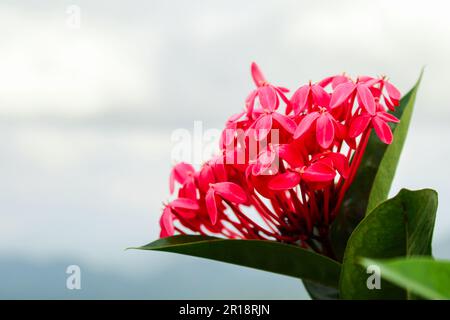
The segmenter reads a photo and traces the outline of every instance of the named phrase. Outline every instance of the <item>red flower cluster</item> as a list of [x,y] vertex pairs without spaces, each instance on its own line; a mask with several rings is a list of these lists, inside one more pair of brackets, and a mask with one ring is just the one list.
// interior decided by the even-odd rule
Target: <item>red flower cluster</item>
[[330,76],[317,83],[310,83],[299,88],[289,99],[286,95],[289,90],[272,84],[267,81],[257,65],[253,63],[250,70],[257,89],[252,91],[246,100],[245,110],[229,118],[220,140],[221,154],[205,163],[197,172],[191,164],[181,163],[174,166],[170,178],[170,192],[174,193],[177,185],[177,198],[166,205],[160,220],[161,237],[171,236],[176,232],[182,234],[190,233],[221,236],[229,238],[273,240],[295,244],[321,251],[315,245],[313,239],[319,241],[327,236],[330,224],[335,217],[359,166],[372,128],[382,142],[391,144],[393,136],[388,122],[399,122],[397,118],[387,112],[399,105],[400,92],[384,78],[358,77],[355,81],[345,75]]

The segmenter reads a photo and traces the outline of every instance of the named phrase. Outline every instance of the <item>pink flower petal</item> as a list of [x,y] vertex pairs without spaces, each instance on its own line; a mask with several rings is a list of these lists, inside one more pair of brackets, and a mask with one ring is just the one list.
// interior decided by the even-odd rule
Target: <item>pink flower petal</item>
[[234,183],[230,182],[222,182],[214,184],[214,191],[218,194],[223,198],[234,203],[242,204],[246,202],[247,200],[247,195],[245,191],[238,185]]
[[283,93],[288,93],[290,90],[287,88],[281,86],[277,86],[279,87],[276,87],[277,91],[279,90],[280,91]]
[[287,190],[293,188],[298,185],[301,179],[299,173],[290,171],[276,176],[271,180],[270,181],[268,185],[270,189],[275,190]]
[[359,76],[358,78],[360,83],[363,83],[369,87],[370,87],[380,82],[380,79],[375,78],[368,76]]
[[223,147],[221,148],[225,148],[228,146],[234,141],[235,135],[236,130],[232,128],[226,128],[222,131],[219,143],[219,145]]
[[[264,174],[269,174],[268,170],[272,167],[276,158],[277,154],[275,151],[269,149],[260,153],[257,159],[257,163],[252,166],[252,174],[256,176]],[[273,168],[276,169],[278,168]]]
[[254,134],[255,140],[259,141],[265,139],[272,127],[272,116],[270,115],[263,115],[256,121],[253,131],[254,129]]
[[302,158],[300,154],[293,144],[289,145],[288,144],[284,144],[277,147],[279,157],[286,161],[291,167],[295,168],[300,167],[304,165]]
[[173,219],[173,215],[170,208],[169,207],[165,207],[162,215],[160,219],[160,224],[161,230],[160,237],[162,238],[170,236],[172,236],[174,233]]
[[363,84],[359,84],[357,87],[358,97],[366,110],[369,114],[374,115],[376,110],[376,108],[374,98],[371,92],[367,86]]
[[291,103],[295,113],[295,116],[304,111],[307,106],[308,99],[310,90],[310,86],[309,85],[305,85],[301,87],[293,94],[293,95],[291,99]]
[[191,178],[187,179],[186,180],[179,192],[179,197],[192,199],[196,199],[197,191],[194,177],[189,177]]
[[294,135],[294,139],[296,139],[300,137],[307,131],[308,131],[314,122],[320,115],[318,112],[312,112],[304,117],[299,124],[296,129]]
[[330,102],[330,108],[333,109],[340,106],[341,105],[349,99],[350,95],[354,92],[355,86],[353,83],[349,82],[343,82],[337,86],[332,94]]
[[332,159],[333,165],[339,173],[339,174],[345,178],[349,177],[348,176],[349,167],[348,160],[346,156],[340,153],[335,152],[331,152],[326,156]]
[[389,144],[391,143],[393,139],[393,135],[391,130],[388,124],[378,117],[374,117],[372,121],[373,126],[377,135],[383,143]]
[[386,81],[384,82],[385,86],[385,87],[390,98],[390,99],[398,102],[399,101],[401,97],[401,93],[400,92],[395,86],[390,83]]
[[334,170],[334,169],[329,166],[319,162],[318,162],[309,166],[304,172],[302,176],[302,177],[305,181],[312,182],[325,182],[333,180],[336,174]]
[[183,184],[187,178],[189,174],[194,174],[195,170],[192,165],[188,164],[189,163],[180,162],[174,166],[173,171],[175,180],[181,184]]
[[170,194],[173,194],[175,187],[175,175],[173,169],[170,174],[169,181],[169,190]]
[[334,139],[334,128],[333,123],[331,119],[331,116],[327,113],[322,113],[317,120],[316,125],[316,137],[318,142],[321,147],[326,149],[327,148],[331,145]]
[[213,189],[210,189],[206,194],[205,198],[205,202],[208,213],[212,224],[215,225],[217,221],[218,213],[216,201],[215,196]]
[[209,184],[215,182],[215,179],[212,167],[210,165],[206,164],[205,164],[200,171],[198,179],[198,183],[200,188],[203,192],[206,192],[209,188]]
[[224,181],[227,179],[227,175],[224,163],[224,159],[220,157],[217,157],[211,161],[210,164],[213,169],[214,174],[217,181]]
[[258,95],[261,106],[266,110],[273,111],[277,108],[277,97],[276,90],[271,86],[263,86],[258,89]]
[[315,103],[320,106],[328,108],[329,106],[330,100],[330,96],[321,86],[317,85],[313,85],[311,88]]
[[[285,88],[279,87],[274,87],[276,91],[281,98],[286,104],[287,105],[291,104],[290,103],[289,99],[286,97],[284,93],[287,92],[289,92],[289,90]],[[286,90],[288,91],[283,91]]]
[[387,122],[399,123],[401,121],[393,115],[386,112],[378,112],[376,116]]
[[347,76],[343,75],[333,76],[332,87],[332,89],[335,90],[340,84],[347,83],[352,83],[350,79]]
[[331,76],[326,78],[325,78],[318,82],[318,85],[324,88],[330,84],[333,80],[335,77],[336,76]]
[[169,188],[171,195],[174,191],[175,185],[175,181],[176,181],[181,184],[184,184],[189,174],[194,174],[195,170],[192,165],[182,162],[180,162],[173,167],[170,175],[169,184]]
[[364,131],[365,131],[369,124],[371,120],[371,116],[368,114],[365,114],[358,116],[352,120],[349,130],[348,134],[350,138],[354,138],[358,136]]
[[251,74],[254,82],[257,87],[258,87],[265,83],[266,81],[266,80],[261,71],[258,65],[254,62],[252,62],[251,67]]
[[179,208],[191,210],[198,210],[199,208],[199,206],[197,202],[191,199],[187,198],[177,198],[169,203],[169,206],[176,208]]
[[273,118],[287,131],[291,134],[292,134],[295,132],[297,124],[296,126],[296,124],[292,119],[287,116],[274,112],[272,115]]

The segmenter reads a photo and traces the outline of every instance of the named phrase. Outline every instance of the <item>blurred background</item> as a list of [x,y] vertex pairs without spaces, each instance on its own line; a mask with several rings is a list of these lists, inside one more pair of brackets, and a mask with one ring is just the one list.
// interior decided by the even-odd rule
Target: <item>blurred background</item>
[[[124,251],[128,247],[147,243],[159,236],[158,220],[163,201],[168,199],[168,178],[171,165],[171,132],[180,128],[192,130],[194,121],[201,120],[205,128],[221,128],[227,117],[243,108],[245,97],[253,86],[249,72],[251,60],[259,63],[270,81],[295,89],[302,83],[345,71],[352,75],[387,75],[404,93],[414,84],[422,67],[426,67],[407,141],[392,190],[393,195],[402,187],[414,188],[433,187],[441,194],[434,241],[434,252],[437,257],[450,259],[450,188],[449,177],[450,99],[448,85],[450,70],[450,26],[448,1],[207,1],[58,1],[54,0],[12,1],[3,0],[0,4],[0,298],[92,298],[155,299],[200,298],[247,299],[308,298],[300,282],[292,278],[205,260],[158,252]],[[81,290],[66,290],[66,267],[74,264],[82,267]]]

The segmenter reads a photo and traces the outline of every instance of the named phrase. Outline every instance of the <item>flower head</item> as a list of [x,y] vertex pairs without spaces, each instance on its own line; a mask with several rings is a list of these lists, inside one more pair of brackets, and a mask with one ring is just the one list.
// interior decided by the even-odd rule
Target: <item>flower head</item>
[[177,196],[165,206],[160,220],[161,237],[187,233],[220,236],[230,238],[274,240],[298,245],[320,251],[314,243],[328,237],[329,228],[357,171],[372,129],[382,142],[389,144],[393,139],[390,124],[400,121],[390,113],[399,105],[400,93],[385,77],[378,78],[361,76],[354,80],[346,75],[331,76],[315,83],[311,82],[298,88],[288,100],[286,96],[287,89],[274,85],[267,81],[259,67],[254,62],[251,66],[251,75],[256,87],[245,100],[245,109],[229,118],[226,123],[220,141],[221,153],[205,163],[198,171],[191,164],[179,163],[173,167],[170,177],[169,192]]

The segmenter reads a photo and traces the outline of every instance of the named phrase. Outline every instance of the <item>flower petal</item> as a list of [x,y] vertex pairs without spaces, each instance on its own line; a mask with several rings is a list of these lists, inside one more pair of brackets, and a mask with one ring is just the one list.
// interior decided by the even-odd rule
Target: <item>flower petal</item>
[[294,139],[296,139],[303,135],[309,129],[313,123],[320,115],[318,112],[314,112],[305,116],[301,121],[297,127],[294,134]]
[[346,82],[342,83],[337,86],[332,94],[330,102],[330,108],[333,109],[341,105],[349,99],[350,95],[354,92],[355,86],[353,83],[349,82]]
[[198,177],[198,181],[199,187],[201,191],[206,192],[209,188],[209,184],[215,182],[215,179],[212,167],[208,164],[205,164],[201,169]]
[[332,76],[325,78],[318,82],[317,84],[322,87],[324,88],[330,84],[333,80],[335,77],[336,76]]
[[216,156],[218,157],[216,157],[210,161],[210,164],[213,169],[216,181],[224,181],[227,179],[227,175],[225,167],[224,160],[222,157]]
[[160,236],[162,238],[171,236],[174,234],[173,215],[171,211],[170,207],[166,206],[164,209],[160,219],[160,225],[161,229]]
[[348,162],[349,162],[346,156],[340,153],[336,152],[332,152],[327,155],[327,157],[331,158],[333,163],[333,167],[337,170],[342,177],[347,178],[348,176],[349,166]]
[[228,146],[234,141],[235,137],[236,130],[232,128],[225,128],[222,132],[220,138],[219,144],[224,150]]
[[310,90],[310,86],[309,85],[305,85],[301,87],[293,94],[293,95],[291,99],[291,103],[294,110],[295,114],[296,115],[304,111],[307,106],[307,103]]
[[401,93],[400,92],[395,86],[390,83],[386,81],[385,80],[384,84],[387,92],[391,100],[395,101],[393,102],[397,102],[399,101],[401,97]]
[[273,114],[272,112],[272,117],[287,131],[291,134],[292,134],[295,132],[297,124],[296,126],[296,124],[292,119],[285,115],[274,112]]
[[365,131],[369,124],[371,120],[371,116],[368,114],[364,114],[354,118],[351,123],[350,126],[348,134],[350,138],[354,138],[358,136],[364,131]]
[[199,206],[197,202],[191,199],[187,198],[177,198],[169,203],[169,207],[170,206],[174,208],[178,208],[192,210],[198,210],[199,208]]
[[314,99],[314,102],[319,106],[328,108],[329,106],[330,100],[330,96],[321,86],[317,85],[313,85],[311,88]]
[[276,176],[271,180],[270,181],[268,185],[270,189],[275,190],[287,190],[293,188],[298,185],[301,179],[299,173],[290,171]]
[[350,78],[344,75],[336,75],[338,76],[334,76],[332,82],[332,89],[335,90],[340,84],[347,83],[352,83]]
[[263,140],[268,134],[272,127],[272,117],[273,116],[264,114],[257,120],[253,129],[254,133],[255,140],[258,141]]
[[399,123],[401,121],[398,118],[393,115],[386,112],[378,112],[376,116],[387,122]]
[[206,194],[205,198],[205,202],[208,213],[212,224],[215,225],[217,221],[218,212],[217,207],[214,190],[210,189]]
[[333,180],[336,174],[334,170],[334,169],[329,166],[319,162],[315,163],[314,163],[307,168],[302,175],[302,177],[305,181],[312,182],[324,182]]
[[242,204],[246,202],[247,200],[247,195],[243,188],[236,184],[231,182],[221,182],[213,185],[214,191],[218,194],[223,198],[234,203]]
[[[264,174],[268,174],[268,175],[272,174],[269,170],[270,169],[276,169],[277,172],[278,171],[278,167],[274,162],[276,158],[277,154],[274,150],[273,150],[268,149],[260,153],[255,164],[252,167],[252,174],[256,176]],[[276,174],[276,172],[274,173],[273,174]]]
[[258,65],[254,62],[252,62],[251,67],[251,74],[254,82],[256,86],[260,86],[266,82],[266,80],[261,71]]
[[284,144],[278,146],[277,149],[279,157],[287,162],[291,168],[295,168],[300,167],[304,165],[303,160],[300,154],[300,151],[296,148],[294,144]]
[[369,114],[374,115],[376,110],[376,108],[374,98],[371,92],[367,86],[363,84],[359,84],[358,86],[357,84],[357,90],[358,96],[361,102],[365,109]]
[[321,147],[326,149],[327,148],[331,145],[334,139],[334,128],[333,123],[331,119],[331,115],[327,113],[322,113],[317,120],[316,125],[316,138],[318,142]]
[[263,86],[258,89],[258,95],[260,103],[263,108],[263,109],[273,111],[276,109],[277,105],[277,97],[276,90],[271,86]]
[[393,139],[393,135],[391,130],[388,124],[384,121],[378,117],[374,117],[372,121],[373,126],[377,135],[383,143],[389,144],[391,143]]
[[188,164],[189,163],[180,162],[173,167],[170,175],[169,184],[169,189],[171,194],[173,193],[174,189],[175,181],[176,181],[181,184],[184,184],[189,174],[191,174],[195,173],[195,170],[192,165]]
[[192,165],[189,164],[184,162],[180,162],[174,166],[173,171],[174,175],[174,179],[181,184],[183,184],[187,178],[190,173],[194,173],[196,171],[195,170]]

